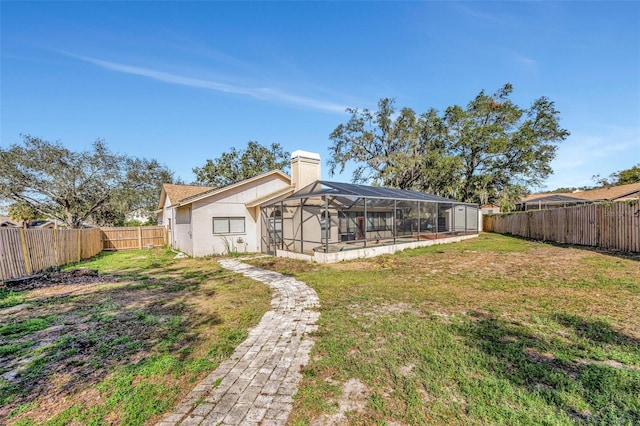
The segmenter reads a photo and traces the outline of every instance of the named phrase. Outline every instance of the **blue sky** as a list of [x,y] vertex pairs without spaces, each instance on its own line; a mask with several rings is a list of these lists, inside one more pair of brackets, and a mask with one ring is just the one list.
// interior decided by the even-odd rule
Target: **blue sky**
[[[561,113],[561,124],[572,133],[560,146],[547,187],[593,185],[592,174],[607,175],[640,162],[640,2],[228,2],[1,2],[0,7],[1,31],[0,144],[4,147],[20,141],[19,133],[60,141],[71,149],[82,150],[101,137],[113,151],[160,160],[188,183],[194,179],[191,169],[233,147],[243,148],[250,139],[266,145],[277,141],[289,152],[299,149],[317,152],[327,161],[330,131],[348,119],[345,107],[374,108],[381,97],[396,98],[396,104],[422,112],[431,107],[441,110],[453,104],[465,105],[482,89],[492,93],[508,81],[514,85],[513,101],[526,108],[539,96],[549,96]],[[349,181],[351,177],[347,172],[331,179]],[[323,177],[328,179],[328,167],[323,163]]]

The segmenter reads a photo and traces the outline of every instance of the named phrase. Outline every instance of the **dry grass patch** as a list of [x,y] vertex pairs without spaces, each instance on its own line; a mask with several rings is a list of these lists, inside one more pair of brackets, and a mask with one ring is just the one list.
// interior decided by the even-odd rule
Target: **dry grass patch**
[[40,424],[151,424],[191,390],[198,380],[214,369],[245,338],[247,328],[255,325],[269,306],[270,292],[265,285],[225,271],[213,259],[174,259],[170,251],[107,253],[85,265],[102,270],[100,282],[62,282],[19,292],[5,290],[1,293],[11,306],[0,310],[1,323],[6,325],[0,336],[0,423],[21,425]]
[[[586,249],[556,246],[492,234],[482,234],[479,238],[458,243],[405,251],[391,256],[302,269],[298,264],[279,259],[272,267],[293,272],[296,277],[312,286],[320,295],[322,310],[311,363],[304,369],[304,379],[289,423],[303,425],[340,415],[342,424],[640,424],[640,315],[640,257]],[[346,394],[342,386],[353,379],[367,387],[366,406],[352,411],[340,409],[340,401]]]

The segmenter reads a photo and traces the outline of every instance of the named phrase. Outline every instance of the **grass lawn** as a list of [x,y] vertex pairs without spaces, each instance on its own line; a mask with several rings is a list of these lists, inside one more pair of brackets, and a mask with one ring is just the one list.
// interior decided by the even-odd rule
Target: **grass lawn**
[[224,270],[212,259],[173,259],[174,253],[162,250],[102,253],[97,259],[79,265],[100,270],[101,274],[114,274],[116,279],[66,283],[53,283],[49,286],[20,291],[0,288],[0,424],[28,425],[101,424],[152,424],[168,411],[195,386],[198,381],[230,355],[236,345],[245,339],[248,327],[256,325],[269,307],[271,293],[267,286]]
[[458,243],[406,251],[393,256],[321,266],[290,260],[269,258],[254,260],[254,264],[292,275],[312,286],[319,294],[322,307],[312,360],[303,370],[304,377],[289,422],[294,425],[317,424],[417,424],[440,425],[461,424],[640,425],[640,260],[584,249],[561,247],[493,234],[482,234],[479,238]]

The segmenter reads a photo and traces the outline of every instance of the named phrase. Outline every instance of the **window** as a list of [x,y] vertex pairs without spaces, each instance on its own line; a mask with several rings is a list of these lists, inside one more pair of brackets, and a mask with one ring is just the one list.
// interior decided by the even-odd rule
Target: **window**
[[213,233],[216,234],[244,233],[245,233],[245,217],[213,217]]
[[175,224],[190,224],[191,222],[191,208],[192,207],[189,206],[185,207],[179,207],[176,209],[175,220]]

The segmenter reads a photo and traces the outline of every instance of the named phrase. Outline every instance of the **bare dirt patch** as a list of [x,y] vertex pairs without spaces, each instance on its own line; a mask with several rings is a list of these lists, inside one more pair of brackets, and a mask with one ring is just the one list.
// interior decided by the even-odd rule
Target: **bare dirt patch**
[[347,421],[347,413],[354,412],[361,412],[365,410],[367,403],[367,398],[370,392],[369,388],[363,383],[356,379],[348,379],[343,385],[342,393],[337,401],[338,405],[338,412],[334,414],[326,414],[310,421],[311,426],[327,426],[343,424]]
[[32,278],[5,284],[5,288],[16,291],[24,291],[51,287],[61,285],[65,286],[74,285],[86,285],[96,283],[112,282],[116,280],[113,276],[101,275],[96,271],[85,268],[80,268],[68,271],[63,271],[54,269],[35,276]]
[[275,271],[287,275],[303,272],[313,272],[319,270],[319,265],[317,264],[301,260],[297,260],[275,257],[268,257],[264,258],[255,258],[247,261],[246,263],[263,268]]

